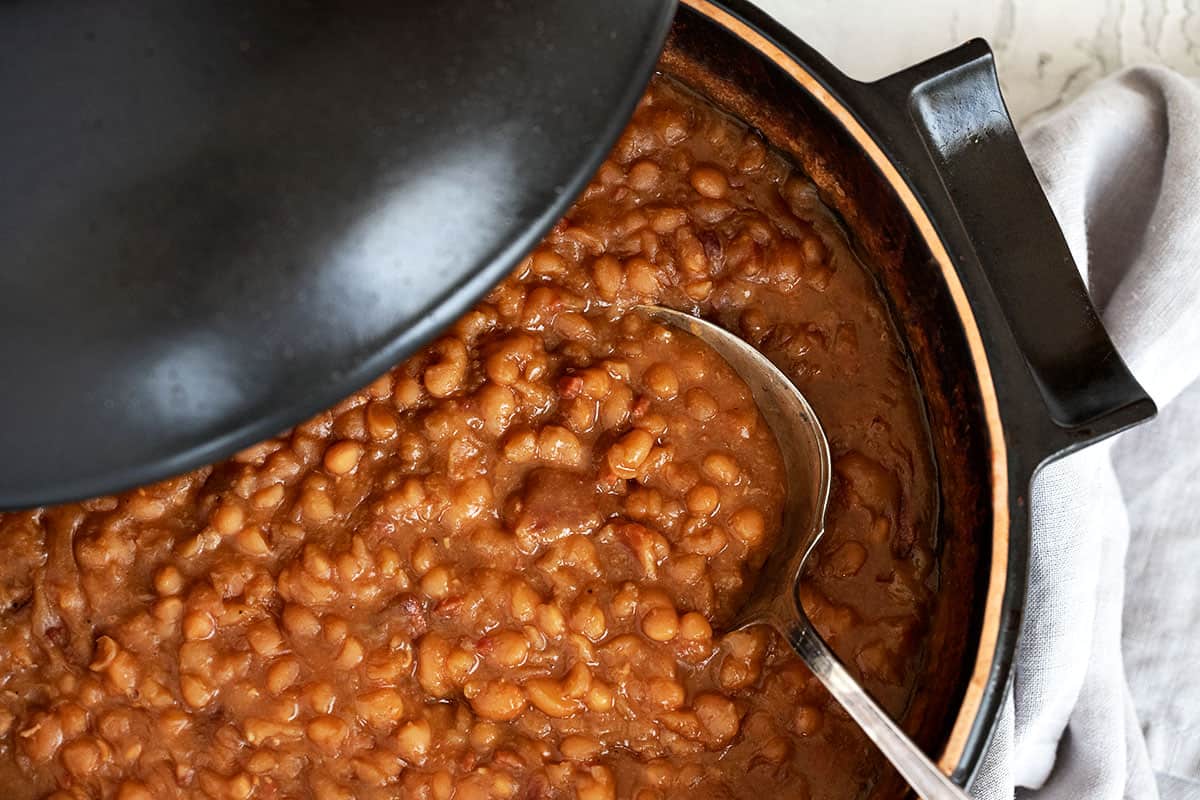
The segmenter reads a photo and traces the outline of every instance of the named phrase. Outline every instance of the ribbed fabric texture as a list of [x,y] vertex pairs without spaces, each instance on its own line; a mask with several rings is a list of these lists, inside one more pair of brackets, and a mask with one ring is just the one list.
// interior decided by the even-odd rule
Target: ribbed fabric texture
[[1014,691],[971,794],[989,800],[1016,796],[1041,800],[1200,800],[1200,382],[1200,86],[1166,69],[1142,66],[1112,76],[1022,134],[1026,147],[1106,325],[1128,365],[1160,406],[1160,417],[1151,424],[1049,466],[1038,476],[1032,489],[1033,541],[1028,610],[1017,658]]

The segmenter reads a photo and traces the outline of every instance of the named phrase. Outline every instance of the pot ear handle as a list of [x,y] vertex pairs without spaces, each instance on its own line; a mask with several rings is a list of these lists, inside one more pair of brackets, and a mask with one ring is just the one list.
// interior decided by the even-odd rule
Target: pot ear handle
[[978,39],[873,84],[860,84],[869,114],[889,110],[871,122],[886,138],[881,141],[935,220],[946,221],[939,230],[980,322],[996,380],[1020,385],[1018,397],[1002,398],[1002,406],[1014,401],[1012,436],[1040,436],[1030,449],[1043,458],[1072,451],[1152,417],[1157,408],[1121,359],[1093,307],[1056,219],[1021,145],[1002,98],[990,48]]

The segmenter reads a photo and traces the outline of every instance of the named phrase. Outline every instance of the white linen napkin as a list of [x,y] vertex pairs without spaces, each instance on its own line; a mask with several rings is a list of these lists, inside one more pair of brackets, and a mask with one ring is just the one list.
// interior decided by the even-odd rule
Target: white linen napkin
[[1031,495],[1033,538],[1028,606],[1016,661],[1014,689],[972,792],[978,798],[1185,800],[1200,800],[1200,381],[1200,87],[1166,68],[1144,67],[1126,70],[1098,83],[1076,100],[1022,133],[1026,148],[1108,329],[1130,368],[1159,405],[1160,417],[1151,424],[1051,465],[1035,480]]

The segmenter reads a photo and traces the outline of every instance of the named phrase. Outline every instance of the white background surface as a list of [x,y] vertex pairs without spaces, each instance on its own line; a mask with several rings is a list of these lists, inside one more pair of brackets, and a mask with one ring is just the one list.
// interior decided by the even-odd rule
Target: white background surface
[[1163,63],[1189,75],[1200,75],[1200,0],[907,0],[751,0],[794,31],[852,77],[865,80],[881,77],[978,36],[987,39],[996,53],[1001,83],[1013,117],[1020,124],[1074,96],[1097,78],[1131,64]]

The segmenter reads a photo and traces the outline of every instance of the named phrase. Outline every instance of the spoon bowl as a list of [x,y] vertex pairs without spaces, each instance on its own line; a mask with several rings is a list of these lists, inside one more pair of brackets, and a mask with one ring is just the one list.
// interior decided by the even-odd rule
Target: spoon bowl
[[686,313],[659,306],[640,306],[636,308],[649,319],[692,335],[721,356],[748,386],[759,410],[775,438],[784,462],[787,490],[780,533],[751,594],[730,628],[735,629],[763,623],[774,627],[914,789],[927,800],[960,800],[969,796],[946,776],[889,717],[846,669],[817,632],[800,603],[798,592],[805,564],[824,533],[824,524],[831,484],[831,457],[827,438],[818,417],[800,390],[762,353],[727,330]]

